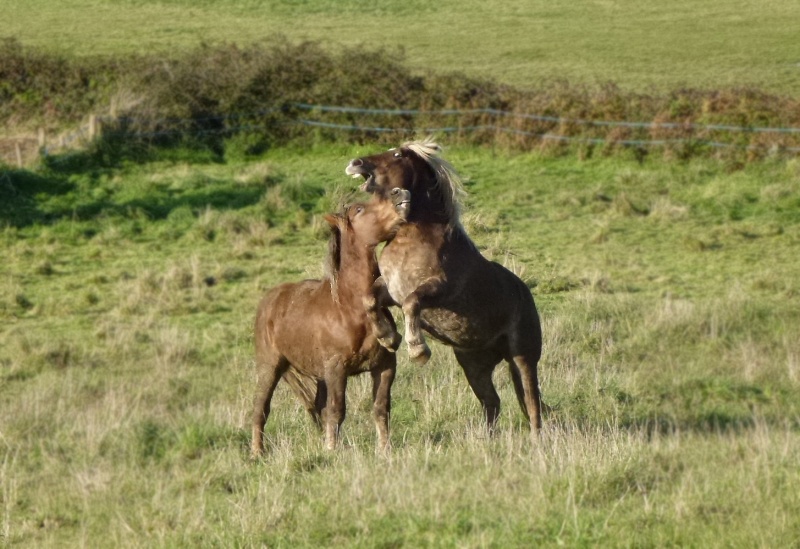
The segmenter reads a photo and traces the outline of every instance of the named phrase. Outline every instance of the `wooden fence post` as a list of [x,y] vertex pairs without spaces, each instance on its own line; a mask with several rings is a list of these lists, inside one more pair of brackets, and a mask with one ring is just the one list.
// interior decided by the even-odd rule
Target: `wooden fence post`
[[99,135],[99,122],[98,118],[95,114],[91,114],[89,118],[89,140],[92,141]]
[[23,167],[23,160],[22,153],[20,145],[18,141],[16,141],[15,144],[15,149],[17,164],[20,169]]
[[40,127],[38,130],[37,136],[38,144],[39,148],[43,148],[46,144],[46,140],[45,129]]

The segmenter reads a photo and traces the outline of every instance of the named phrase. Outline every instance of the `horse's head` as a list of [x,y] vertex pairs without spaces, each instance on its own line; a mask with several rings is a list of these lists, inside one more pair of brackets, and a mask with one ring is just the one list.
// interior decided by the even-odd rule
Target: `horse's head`
[[357,203],[347,206],[343,213],[324,217],[331,227],[334,237],[340,240],[344,238],[352,239],[353,243],[365,246],[375,246],[379,243],[393,238],[399,228],[407,219],[410,207],[411,199],[411,192],[397,187],[388,192],[389,200],[374,199],[366,203]]
[[362,177],[365,181],[361,186],[361,190],[385,197],[391,189],[400,188],[412,191],[435,184],[436,175],[432,167],[422,158],[405,145],[380,153],[351,160],[346,169],[346,173],[357,179]]
[[431,140],[406,143],[400,147],[378,154],[358,158],[350,161],[345,171],[349,175],[355,178],[363,178],[362,190],[372,193],[383,199],[391,199],[390,194],[393,189],[404,189],[412,192],[413,198],[409,221],[436,221],[455,225],[458,221],[459,195],[462,191],[460,179],[451,165],[439,157],[442,148]]
[[325,275],[331,282],[334,297],[338,291],[338,277],[342,262],[343,249],[348,249],[357,255],[365,252],[374,256],[374,247],[380,243],[391,239],[408,217],[411,193],[403,189],[396,189],[389,192],[390,200],[374,199],[367,203],[357,203],[347,206],[342,213],[326,214],[324,218],[331,230],[328,253],[324,267]]

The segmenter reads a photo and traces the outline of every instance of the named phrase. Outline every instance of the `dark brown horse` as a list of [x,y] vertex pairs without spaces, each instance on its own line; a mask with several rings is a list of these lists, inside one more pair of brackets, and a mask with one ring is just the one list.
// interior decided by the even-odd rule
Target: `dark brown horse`
[[541,355],[542,339],[539,317],[530,291],[518,277],[502,266],[483,258],[459,222],[459,195],[462,191],[461,182],[452,166],[439,157],[441,150],[437,143],[428,140],[408,143],[386,152],[351,160],[345,173],[365,180],[362,189],[388,200],[393,189],[402,188],[411,191],[411,207],[405,224],[385,247],[379,259],[380,271],[392,300],[402,307],[405,319],[405,335],[410,357],[424,364],[431,354],[420,329],[452,347],[472,389],[484,408],[488,429],[492,431],[499,412],[500,401],[492,381],[493,370],[502,359],[508,361],[512,380],[520,407],[536,431],[541,428],[541,406],[537,367]]
[[271,398],[279,380],[283,375],[319,426],[324,426],[326,448],[333,449],[337,442],[340,427],[345,417],[345,393],[347,376],[369,371],[373,379],[373,403],[379,450],[389,445],[388,427],[391,386],[395,377],[396,359],[394,352],[399,342],[394,323],[387,311],[378,307],[375,296],[381,287],[374,285],[379,275],[374,247],[393,236],[404,221],[409,206],[409,192],[398,189],[388,200],[374,200],[367,204],[355,204],[346,208],[343,214],[324,216],[332,231],[327,268],[330,272],[324,279],[282,284],[269,291],[259,304],[255,324],[257,385],[252,414],[252,454],[255,458],[263,452],[263,430],[269,415]]

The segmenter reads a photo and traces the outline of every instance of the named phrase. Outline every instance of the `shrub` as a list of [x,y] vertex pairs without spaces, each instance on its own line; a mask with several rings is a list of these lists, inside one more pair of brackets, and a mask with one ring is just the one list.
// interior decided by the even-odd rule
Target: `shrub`
[[[112,163],[121,155],[141,154],[152,148],[179,146],[207,150],[220,159],[226,154],[226,141],[234,137],[234,154],[243,155],[242,143],[252,143],[257,152],[276,144],[313,140],[397,143],[436,127],[451,143],[488,144],[517,149],[539,148],[559,153],[575,149],[581,154],[599,142],[605,155],[632,149],[640,159],[653,140],[667,156],[683,159],[702,154],[732,157],[737,163],[800,148],[800,133],[756,131],[759,127],[800,127],[800,101],[751,89],[703,90],[681,89],[660,96],[629,92],[611,84],[592,87],[553,81],[523,90],[455,73],[412,74],[400,52],[349,47],[333,53],[315,42],[292,43],[280,37],[246,46],[231,44],[207,45],[166,58],[155,55],[107,59],[68,59],[25,48],[12,39],[0,43],[0,119],[7,125],[34,125],[62,126],[77,122],[91,112],[105,114],[103,140],[96,150]],[[315,109],[308,105],[352,107],[348,109]],[[641,123],[621,127],[613,122],[637,121]],[[744,131],[732,131],[725,126],[741,127]]]

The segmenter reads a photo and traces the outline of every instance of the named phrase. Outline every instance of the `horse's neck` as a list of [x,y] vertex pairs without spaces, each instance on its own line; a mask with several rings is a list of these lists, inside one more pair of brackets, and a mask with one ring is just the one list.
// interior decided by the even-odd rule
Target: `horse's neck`
[[388,245],[399,242],[411,241],[418,245],[434,246],[439,247],[447,238],[449,229],[446,223],[416,222],[407,222],[400,227],[395,236]]
[[404,262],[414,263],[421,262],[428,264],[433,263],[438,264],[447,257],[463,257],[463,253],[469,256],[481,255],[476,246],[459,223],[454,226],[440,223],[405,223],[398,231],[395,237],[389,242],[381,255],[380,267],[382,273],[384,268],[395,269],[404,269]]
[[455,223],[457,224],[448,227],[448,242],[452,245],[466,247],[477,250],[476,246],[464,229],[460,223]]
[[437,183],[435,179],[421,178],[423,179],[416,180],[411,189],[413,206],[407,221],[411,222],[428,223],[440,223],[448,225],[453,225],[451,216],[458,215],[456,210],[445,197],[441,185]]
[[445,245],[467,243],[474,248],[474,244],[459,222],[452,225],[445,222],[418,222],[409,222],[401,226],[396,235],[391,242],[399,240],[411,240],[418,244],[422,243],[438,247]]
[[359,307],[363,296],[370,292],[378,273],[377,261],[375,255],[375,246],[368,246],[358,243],[349,243],[342,247],[337,287],[340,301],[354,301]]
[[435,224],[448,225],[448,219],[445,214],[435,209],[430,207],[429,203],[423,203],[415,210],[413,210],[407,221],[411,223],[417,223],[426,225]]

